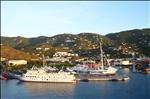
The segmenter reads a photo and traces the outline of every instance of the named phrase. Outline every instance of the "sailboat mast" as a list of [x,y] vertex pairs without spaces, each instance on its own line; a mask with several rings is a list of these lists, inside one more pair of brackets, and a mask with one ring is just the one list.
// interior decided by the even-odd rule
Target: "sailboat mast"
[[44,59],[45,60],[44,54],[43,56],[42,54],[43,59],[43,67],[45,65],[44,62],[45,63]]
[[110,67],[110,64],[105,54],[104,56],[105,58],[109,67]]
[[102,44],[101,45],[102,40],[100,40],[100,49],[101,55],[100,53],[101,59],[101,67],[103,71],[104,68],[103,59],[103,55]]

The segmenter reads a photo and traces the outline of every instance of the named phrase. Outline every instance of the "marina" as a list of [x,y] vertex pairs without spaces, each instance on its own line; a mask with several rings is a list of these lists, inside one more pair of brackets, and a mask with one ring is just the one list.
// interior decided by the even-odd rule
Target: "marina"
[[103,99],[101,98],[108,99],[117,99],[115,98],[122,99],[149,99],[150,97],[150,93],[149,95],[150,90],[149,86],[150,80],[150,75],[146,74],[137,73],[133,73],[131,70],[127,71],[122,69],[117,72],[120,74],[125,74],[130,76],[132,78],[130,79],[122,82],[118,81],[117,82],[109,81],[98,81],[86,82],[80,81],[76,83],[43,83],[27,82],[23,82],[16,80],[1,80],[1,90],[2,88],[1,97],[3,99],[19,99],[23,97],[23,99],[41,99],[41,97],[44,99]]
[[20,1],[11,2],[10,0],[2,0],[1,5],[2,11],[2,31],[0,47],[1,51],[0,60],[0,65],[1,95],[0,99],[150,99],[150,28],[148,23],[150,18],[148,12],[149,12],[150,2],[146,1],[136,2],[138,1],[131,2],[109,1],[111,2],[99,1],[85,1],[81,2],[77,1],[52,1],[52,2],[44,0],[40,2],[36,1],[31,2],[27,0],[22,2]]

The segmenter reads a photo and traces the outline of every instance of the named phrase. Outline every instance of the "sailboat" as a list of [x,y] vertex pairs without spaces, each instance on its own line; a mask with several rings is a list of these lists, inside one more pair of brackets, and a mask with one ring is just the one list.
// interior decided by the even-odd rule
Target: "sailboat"
[[[100,49],[101,55],[100,53],[101,61],[101,66],[99,66],[94,70],[88,69],[90,70],[88,70],[90,74],[96,74],[109,75],[116,74],[117,70],[116,68],[112,67],[108,61],[106,56],[104,54],[102,47],[102,42],[101,44],[102,40],[101,39],[100,44]],[[104,66],[104,58],[106,58],[106,61],[108,66]]]

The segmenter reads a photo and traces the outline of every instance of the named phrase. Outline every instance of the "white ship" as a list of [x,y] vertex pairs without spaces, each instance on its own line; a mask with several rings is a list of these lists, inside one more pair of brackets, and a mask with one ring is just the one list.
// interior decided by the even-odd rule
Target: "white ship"
[[[101,74],[105,75],[110,74],[116,74],[117,70],[117,69],[111,66],[110,65],[110,64],[107,59],[105,55],[104,54],[103,50],[102,49],[102,45],[100,41],[100,49],[101,55],[100,53],[101,59],[101,66],[98,66],[96,69],[92,70],[94,69],[90,69],[88,70],[90,74]],[[107,66],[104,66],[104,61],[103,60],[105,57],[107,64]]]
[[33,66],[31,70],[27,70],[27,72],[21,76],[19,76],[16,78],[22,81],[37,82],[76,82],[76,79],[74,75],[69,72],[67,72],[63,71],[63,69],[59,71],[57,70],[59,69],[45,66],[45,59],[43,54],[43,68],[37,68]]
[[72,70],[77,73],[84,73],[88,72],[88,65],[87,67],[84,63],[83,65],[81,64],[77,64],[77,65],[71,68],[71,70]]
[[58,72],[46,72],[48,71],[44,68],[39,68],[35,69],[27,70],[27,72],[21,76],[16,78],[18,78],[18,79],[22,81],[37,82],[75,82],[76,80],[75,76],[72,74],[69,73],[71,72],[65,72],[61,70]]
[[116,68],[109,66],[111,67],[103,68],[105,69],[100,68],[93,70],[89,70],[89,73],[92,74],[96,74],[107,75],[111,75],[116,74],[117,70]]

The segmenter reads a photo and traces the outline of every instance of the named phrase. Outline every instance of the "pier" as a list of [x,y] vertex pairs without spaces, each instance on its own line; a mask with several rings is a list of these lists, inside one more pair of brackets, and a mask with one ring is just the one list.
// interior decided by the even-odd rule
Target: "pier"
[[85,74],[81,74],[83,75],[79,75],[76,80],[79,81],[125,81],[131,79],[127,76],[121,75],[112,75],[114,76],[110,75],[112,76],[108,75],[110,76],[99,75],[95,75]]

